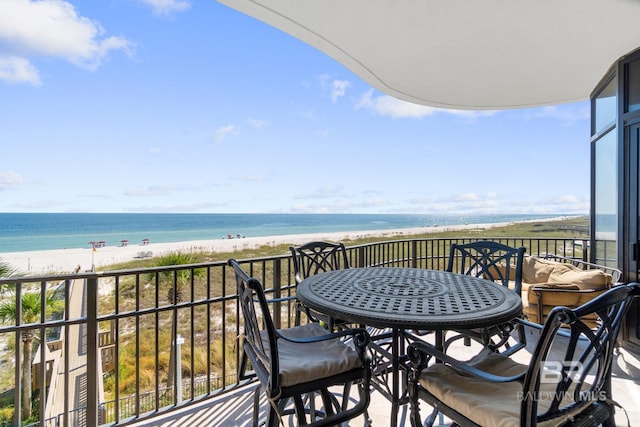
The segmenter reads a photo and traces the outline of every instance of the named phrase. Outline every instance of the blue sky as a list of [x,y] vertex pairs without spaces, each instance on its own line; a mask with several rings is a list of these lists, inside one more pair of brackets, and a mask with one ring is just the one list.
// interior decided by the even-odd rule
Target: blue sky
[[0,208],[0,212],[158,212],[199,213],[267,212],[364,213],[501,213],[588,214],[589,201],[589,101],[535,109],[498,111],[447,111],[402,102],[373,89],[336,61],[290,36],[212,0],[3,0],[0,4]]

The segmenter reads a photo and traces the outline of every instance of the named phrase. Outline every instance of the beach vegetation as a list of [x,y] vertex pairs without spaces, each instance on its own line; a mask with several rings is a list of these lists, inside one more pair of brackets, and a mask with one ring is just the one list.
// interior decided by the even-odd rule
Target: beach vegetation
[[[41,318],[41,307],[42,297],[39,291],[23,293],[20,299],[21,311],[20,317],[18,314],[17,296],[10,297],[6,298],[0,302],[0,319],[5,322],[9,322],[15,324],[19,319],[21,324],[36,324]],[[22,345],[23,345],[21,370],[22,396],[21,419],[26,420],[32,416],[32,366],[34,349],[32,344],[36,341],[43,342],[37,334],[37,328],[32,329],[27,329],[22,332]],[[64,309],[64,305],[61,300],[55,298],[54,293],[50,293],[44,297],[44,306],[47,314],[60,313]]]
[[0,277],[11,277],[16,275],[20,275],[18,269],[14,267],[9,263],[0,259]]
[[[185,300],[185,290],[191,281],[198,277],[202,277],[205,273],[205,269],[181,269],[168,272],[160,272],[159,277],[162,284],[168,283],[168,287],[166,295],[167,301],[170,305],[175,305],[179,304]],[[198,259],[193,252],[175,251],[157,258],[156,265],[160,267],[167,266],[187,265],[197,263]],[[180,334],[176,335],[176,322],[182,320],[172,316],[171,323],[171,334],[170,353],[169,362],[168,385],[172,387],[175,375],[176,346],[173,342],[173,337],[179,337]],[[178,315],[182,312],[178,311]]]
[[[14,267],[9,263],[0,259],[0,277],[9,277],[21,275],[18,269]],[[8,285],[1,285],[0,292],[6,292]]]
[[0,398],[0,425],[7,425],[12,422],[13,419],[14,409],[12,396],[5,397]]

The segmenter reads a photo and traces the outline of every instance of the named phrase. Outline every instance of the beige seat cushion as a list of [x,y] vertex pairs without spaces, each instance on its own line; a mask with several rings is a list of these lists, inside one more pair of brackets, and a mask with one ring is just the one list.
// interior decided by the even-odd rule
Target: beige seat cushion
[[[334,339],[304,344],[290,342],[283,339],[278,339],[278,348],[280,367],[280,380],[283,387],[294,385],[332,376],[362,367],[362,363],[356,351],[338,339]],[[316,323],[312,323],[281,330],[282,335],[292,338],[302,338],[327,335],[328,331]],[[269,346],[267,336],[263,332],[263,343],[268,352]]]
[[549,277],[548,282],[552,284],[574,285],[581,289],[591,289],[598,290],[609,287],[612,283],[612,276],[598,269],[586,270],[561,269],[558,265]]
[[550,276],[553,271],[555,266],[560,264],[559,263],[529,256],[525,256],[523,260],[522,281],[528,283],[543,283],[548,282]]
[[[548,314],[555,306],[565,306],[571,308],[576,308],[584,304],[608,290],[608,287],[597,290],[581,290],[575,285],[540,284],[531,286],[527,294],[527,304],[524,306],[523,311],[528,320],[541,324],[545,322]],[[581,318],[589,327],[596,327],[599,319],[595,313]],[[538,305],[542,303],[542,319],[539,319]]]
[[[522,385],[518,381],[501,383],[490,382],[455,370],[444,364],[434,364],[423,371],[420,380],[420,384],[446,405],[454,408],[459,412],[479,425],[497,427],[520,427],[520,413],[522,394]],[[527,371],[528,366],[515,363],[510,359],[489,351],[483,351],[477,356],[470,360],[468,364],[495,375],[506,376],[518,375]],[[545,396],[552,396],[555,389],[550,388],[546,390],[542,389],[538,399],[539,413],[549,408],[550,402],[544,399]],[[560,420],[542,422],[537,426],[556,426],[567,420],[571,413]]]
[[543,305],[552,307],[559,306],[566,306],[572,308],[577,307],[587,302],[606,291],[608,287],[602,287],[598,289],[590,289],[582,290],[576,285],[539,284],[531,287],[528,292],[528,301],[529,305],[537,305],[542,301]]

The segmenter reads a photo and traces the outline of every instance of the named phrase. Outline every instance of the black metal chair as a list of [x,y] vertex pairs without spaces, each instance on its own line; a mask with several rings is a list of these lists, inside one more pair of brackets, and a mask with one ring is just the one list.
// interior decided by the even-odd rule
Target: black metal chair
[[[305,278],[318,273],[342,269],[350,268],[344,244],[340,243],[333,243],[321,241],[313,241],[297,247],[290,246],[290,250],[292,255],[296,286]],[[302,304],[298,301],[296,307],[296,313],[295,324],[299,326],[301,319],[301,313],[305,313],[308,319],[313,322],[321,322],[325,324],[328,330],[332,331],[336,328],[341,328],[345,325],[344,321],[310,309]]]
[[[464,244],[452,244],[448,261],[447,271],[484,278],[510,288],[521,296],[523,259],[526,248],[522,247],[515,248],[496,242],[483,240]],[[453,342],[462,338],[467,346],[473,340],[494,351],[504,346],[509,351],[516,351],[526,345],[526,337],[524,329],[521,325],[509,323],[488,328],[455,331],[456,335],[448,337],[443,345],[445,349]],[[514,337],[514,328],[517,335]]]
[[[552,310],[543,326],[520,319],[518,321],[530,327],[541,329],[541,334],[528,363],[516,362],[514,353],[508,356],[487,349],[468,361],[461,362],[424,342],[414,342],[407,348],[411,365],[409,387],[412,427],[422,426],[418,401],[423,400],[436,409],[424,424],[432,425],[437,411],[447,416],[460,426],[522,426],[561,425],[580,426],[613,425],[614,403],[611,394],[611,366],[620,327],[633,298],[640,295],[640,284],[635,283],[614,288],[578,308],[557,307]],[[599,327],[593,330],[581,320],[584,315],[596,314],[599,319]],[[432,360],[440,362],[430,364]]]
[[[235,271],[239,301],[244,321],[244,332],[241,338],[243,353],[240,370],[240,380],[257,376],[261,386],[256,388],[254,399],[254,426],[258,423],[260,388],[264,389],[268,403],[266,427],[275,427],[284,416],[296,414],[296,425],[323,426],[333,426],[363,414],[368,421],[369,388],[371,372],[371,363],[365,352],[369,339],[368,333],[363,328],[330,333],[316,322],[285,329],[275,329],[269,305],[259,280],[249,277],[242,269],[236,260],[231,259],[227,262]],[[356,403],[350,398],[349,393],[352,384],[357,384],[359,395]],[[343,385],[342,402],[328,388]],[[320,396],[322,403],[322,411],[316,410],[316,396]],[[253,372],[247,372],[247,361],[251,364]],[[288,405],[293,399],[293,409]]]

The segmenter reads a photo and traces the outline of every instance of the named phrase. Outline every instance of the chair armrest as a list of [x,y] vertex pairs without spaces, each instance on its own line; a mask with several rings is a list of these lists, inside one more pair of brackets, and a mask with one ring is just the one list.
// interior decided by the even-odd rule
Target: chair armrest
[[489,373],[474,367],[463,361],[460,361],[444,353],[426,342],[418,341],[410,344],[407,349],[407,355],[414,371],[420,372],[427,366],[429,361],[433,358],[440,362],[447,364],[458,371],[466,373],[475,377],[484,379],[488,381],[497,382],[506,382],[519,381],[524,378],[525,373],[512,376],[502,376]]
[[[544,328],[544,324],[540,324],[529,321],[525,319],[520,318],[516,318],[514,322],[520,323],[526,327],[530,327],[530,328],[538,330],[540,333]],[[557,335],[562,336],[569,338],[571,336],[570,331],[558,330],[556,333]]]
[[544,325],[532,322],[525,319],[519,318],[518,318],[514,320],[514,323],[519,323],[527,327],[528,327],[539,330],[541,332],[544,327]]
[[351,329],[347,329],[321,335],[308,337],[299,337],[301,338],[287,336],[282,334],[281,330],[276,330],[279,339],[282,339],[290,342],[303,344],[308,343],[320,342],[333,339],[337,339],[345,337],[353,337],[355,343],[359,346],[366,346],[370,340],[370,336],[366,329],[362,328],[353,328]]
[[275,303],[289,301],[293,301],[297,300],[296,296],[294,295],[290,296],[282,297],[267,299],[266,298],[266,302],[269,303]]

